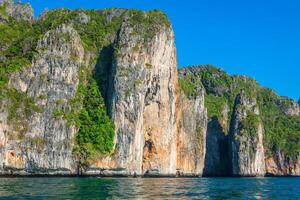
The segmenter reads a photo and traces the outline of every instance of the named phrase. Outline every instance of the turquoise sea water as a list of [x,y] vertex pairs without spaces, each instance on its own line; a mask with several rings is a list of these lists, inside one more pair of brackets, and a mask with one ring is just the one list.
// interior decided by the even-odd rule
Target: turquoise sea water
[[0,178],[0,199],[92,199],[221,199],[296,199],[300,199],[300,178]]

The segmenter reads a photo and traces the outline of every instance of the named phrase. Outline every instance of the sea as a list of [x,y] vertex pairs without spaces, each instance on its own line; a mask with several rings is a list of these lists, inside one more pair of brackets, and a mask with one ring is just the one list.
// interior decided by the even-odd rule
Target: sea
[[282,200],[287,199],[300,199],[300,178],[108,178],[86,177],[77,178],[75,177],[37,177],[31,178],[0,178],[0,199],[79,199],[87,200],[92,199],[216,199],[220,200],[233,199],[278,199]]

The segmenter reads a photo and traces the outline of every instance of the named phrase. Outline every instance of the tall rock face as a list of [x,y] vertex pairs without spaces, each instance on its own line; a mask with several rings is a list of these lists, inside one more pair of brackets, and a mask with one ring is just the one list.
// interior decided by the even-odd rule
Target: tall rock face
[[207,109],[208,121],[206,137],[206,152],[203,176],[259,176],[266,175],[271,176],[294,175],[299,175],[299,154],[300,128],[299,105],[294,101],[288,98],[278,96],[275,92],[270,89],[262,87],[253,79],[245,76],[236,75],[231,76],[222,70],[210,65],[205,65],[201,66],[187,67],[179,70],[179,82],[184,92],[193,96],[193,92],[199,87],[204,87],[205,93],[205,106]]
[[45,12],[38,20],[33,20],[32,10],[30,6],[9,0],[0,0],[0,22],[2,26],[0,41],[0,175],[110,175],[181,176],[225,176],[300,175],[300,105],[290,99],[278,96],[271,90],[260,86],[255,80],[245,76],[231,76],[222,70],[209,65],[183,68],[178,72],[173,30],[166,16],[158,11],[141,12],[136,10],[110,9],[100,11],[92,10],[73,10],[61,9]]
[[34,19],[33,10],[30,4],[18,3],[17,3],[13,0],[0,0],[0,6],[2,11],[4,12],[0,13],[0,20],[7,19],[8,16],[12,17],[18,20],[32,21]]
[[[202,88],[203,96],[203,100],[204,106],[208,111],[202,115],[206,115],[205,120],[206,125],[201,127],[206,128],[205,133],[205,138],[204,143],[198,143],[202,145],[205,149],[201,164],[203,164],[202,171],[202,176],[228,176],[230,173],[230,163],[228,157],[229,156],[228,141],[227,131],[229,126],[230,117],[229,108],[226,102],[224,104],[222,101],[218,102],[213,102],[208,98],[210,93],[217,95],[222,95],[222,91],[223,92],[227,90],[223,85],[219,84],[212,84],[207,81],[209,81],[208,77],[202,77],[206,74],[205,68],[197,67],[187,67],[179,70],[179,82],[183,91],[184,91],[187,96],[193,97],[197,94],[201,93],[198,88]],[[217,74],[212,77],[216,78],[221,75]],[[184,103],[188,105],[187,106],[191,105],[190,101],[189,103]],[[212,105],[213,109],[209,106]],[[191,117],[190,120],[194,120]],[[214,112],[212,114],[212,109]],[[218,72],[217,70],[214,71]]]
[[116,136],[115,140],[116,144],[114,158],[107,158],[97,163],[96,167],[111,169],[123,169],[124,173],[128,174],[165,175],[175,175],[176,171],[176,137],[177,127],[175,121],[175,111],[177,79],[177,65],[173,31],[169,26],[153,27],[155,30],[151,36],[145,32],[148,29],[141,24],[133,25],[130,19],[123,23],[115,43],[115,56],[112,64],[111,75],[109,79],[108,94],[107,100],[110,114],[116,128]]
[[[266,169],[267,175],[272,176],[300,176],[300,159],[299,140],[293,139],[295,143],[294,146],[288,146],[294,151],[293,156],[286,154],[290,152],[284,152],[283,150],[276,148],[271,154],[269,153],[266,157]],[[287,127],[283,127],[283,131],[293,134],[297,137],[297,132],[294,130],[300,130],[300,107],[298,103],[290,100],[285,97],[276,100],[275,103],[280,109],[285,118],[284,118],[282,123],[293,122],[290,124],[286,124]],[[291,141],[287,141],[287,144],[290,145]]]
[[[56,114],[61,110],[68,109],[71,100],[75,95],[79,81],[78,76],[80,66],[83,65],[84,52],[79,35],[71,26],[61,25],[57,29],[47,32],[38,43],[37,50],[40,53],[34,59],[31,66],[12,75],[9,82],[9,86],[16,95],[14,98],[20,98],[25,95],[28,96],[21,102],[8,102],[5,100],[1,102],[2,111],[0,116],[1,120],[0,129],[1,147],[0,156],[1,164],[0,169],[1,173],[7,174],[11,173],[18,174],[69,174],[76,173],[76,167],[72,152],[74,143],[73,140],[77,130],[75,126],[69,126],[66,120]],[[29,110],[33,102],[26,103],[31,99],[34,100],[37,108],[35,113]],[[11,119],[12,111],[16,108],[17,118]],[[10,109],[5,108],[8,104]],[[30,111],[30,115],[26,114]]]
[[239,94],[236,99],[235,108],[229,138],[231,158],[232,174],[235,176],[263,176],[265,173],[265,162],[263,142],[263,129],[261,121],[259,117],[259,109],[257,105],[256,100],[250,97],[245,96],[244,94]]
[[177,139],[177,167],[178,175],[191,176],[202,176],[203,174],[204,164],[206,152],[206,140],[207,118],[207,111],[204,105],[204,92],[203,88],[198,88],[193,98],[188,97],[182,92],[179,100],[179,104],[175,107],[179,108],[177,117],[179,121],[178,124],[179,125]]
[[[1,127],[0,131],[1,145],[0,158],[2,163],[0,172],[3,174],[73,174],[82,173],[87,174],[136,175],[175,175],[178,163],[188,159],[196,163],[184,165],[182,169],[190,173],[201,174],[201,164],[191,158],[177,158],[177,144],[180,112],[176,105],[179,101],[180,92],[178,86],[176,51],[174,41],[174,33],[167,19],[161,12],[153,11],[148,12],[117,10],[99,12],[89,11],[72,11],[63,9],[45,13],[43,17],[37,21],[37,33],[33,32],[34,36],[43,33],[46,27],[51,27],[32,49],[36,51],[33,57],[31,65],[26,67],[26,63],[13,73],[9,74],[9,80],[3,89],[7,94],[1,100]],[[115,144],[114,151],[108,155],[103,155],[93,160],[89,167],[83,169],[74,151],[77,140],[76,135],[80,129],[77,114],[82,108],[81,95],[80,91],[87,82],[83,77],[90,74],[100,83],[102,92],[105,98],[108,113],[115,125]],[[95,20],[103,20],[107,27],[101,33],[106,31],[106,35],[96,33],[95,44],[100,45],[98,56],[95,48],[86,47],[93,44],[92,36],[88,35],[82,26],[94,31]],[[205,135],[195,123],[184,128],[194,130],[191,137],[186,132],[183,140],[188,141],[196,137],[203,144]],[[196,116],[195,122],[205,124],[200,113],[205,111],[201,94],[194,106],[198,111],[192,116]],[[196,151],[192,156],[197,157],[198,151],[203,158],[204,147],[196,147],[197,142],[193,142],[192,149]],[[191,145],[186,142],[179,148],[186,148]],[[90,66],[95,60],[99,60],[97,66]],[[58,18],[53,25],[52,18]],[[16,110],[10,109],[17,105]],[[97,28],[102,28],[100,23]]]

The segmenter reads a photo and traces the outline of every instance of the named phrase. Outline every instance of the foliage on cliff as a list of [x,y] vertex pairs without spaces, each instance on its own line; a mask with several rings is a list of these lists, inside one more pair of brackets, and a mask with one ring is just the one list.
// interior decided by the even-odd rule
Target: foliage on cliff
[[33,57],[34,51],[31,46],[33,41],[32,31],[32,27],[30,23],[25,21],[18,21],[12,18],[8,18],[10,19],[5,23],[0,24],[0,83],[0,87],[2,90],[8,81],[10,74],[30,65],[31,61]]
[[257,133],[258,127],[261,121],[259,117],[259,115],[257,115],[253,112],[251,110],[247,110],[246,113],[247,113],[246,118],[241,121],[238,128],[240,131],[244,131],[242,132],[248,135],[246,136],[253,137],[257,135]]
[[86,165],[93,160],[93,158],[99,154],[105,154],[110,153],[113,147],[114,131],[114,126],[110,120],[106,112],[106,108],[98,86],[95,80],[90,79],[85,89],[84,93],[84,97],[83,106],[80,112],[78,120],[79,130],[76,137],[77,146],[76,151],[82,162],[87,162]]
[[[35,99],[31,97],[28,97],[26,93],[21,92],[7,86],[11,74],[12,74],[26,67],[30,66],[31,62],[35,53],[35,46],[38,39],[34,33],[34,29],[31,23],[27,21],[23,20],[17,20],[12,17],[6,16],[6,21],[0,24],[0,93],[0,99],[9,99],[8,111],[10,123],[12,123],[19,128],[23,127],[27,123],[23,122],[31,116],[35,112],[40,112],[42,109],[35,105]],[[6,5],[4,4],[2,7]]]
[[[226,104],[230,107],[228,115],[229,117],[228,123],[230,123],[234,105],[234,101],[237,95],[242,92],[248,96],[253,97],[257,99],[261,114],[260,117],[263,123],[264,129],[264,141],[268,155],[270,155],[279,150],[292,159],[296,159],[300,151],[300,116],[291,116],[286,114],[285,111],[294,103],[293,100],[285,98],[279,96],[271,90],[260,86],[255,80],[245,76],[236,75],[231,76],[222,70],[211,65],[201,65],[203,66],[198,66],[183,68],[179,70],[180,84],[184,93],[191,98],[193,97],[193,93],[197,87],[204,87],[206,92],[205,99],[205,104],[208,110],[208,114],[210,118],[217,117],[220,122],[222,119],[222,112]],[[243,123],[247,127],[258,120],[253,117],[248,118]]]
[[255,95],[258,88],[258,84],[254,80],[244,76],[231,76],[222,70],[211,65],[203,65],[201,66],[189,67],[181,69],[179,75],[180,83],[189,83],[189,87],[188,88],[181,84],[181,87],[186,94],[190,97],[193,95],[188,95],[193,93],[195,88],[200,87],[204,87],[206,94],[206,99],[205,103],[208,110],[208,114],[210,118],[214,117],[218,117],[219,120],[221,120],[221,114],[226,104],[229,106],[230,110],[229,116],[232,116],[233,109],[236,96],[241,92],[249,96]]
[[130,17],[129,21],[131,26],[132,26],[133,30],[132,34],[138,35],[142,38],[142,42],[146,47],[148,43],[151,39],[152,39],[162,26],[169,27],[171,26],[169,21],[166,15],[160,11],[156,10],[150,11],[147,13],[136,10],[132,10],[127,13]]
[[[103,97],[101,93],[103,74],[98,74],[97,63],[101,62],[107,65],[112,64],[105,61],[113,59],[115,49],[112,49],[105,54],[103,50],[113,43],[116,36],[124,21],[128,21],[134,28],[135,34],[139,34],[146,44],[162,26],[171,26],[166,16],[160,11],[152,11],[146,12],[135,10],[116,9],[98,10],[76,10],[60,9],[44,12],[38,19],[33,22],[26,20],[21,20],[10,17],[5,13],[5,3],[0,9],[0,14],[5,20],[0,22],[0,99],[6,99],[10,102],[9,111],[9,120],[20,123],[29,119],[30,115],[34,112],[41,112],[40,108],[35,105],[35,98],[26,96],[27,94],[9,87],[8,84],[11,75],[27,67],[30,67],[35,58],[38,54],[37,47],[38,42],[48,30],[54,30],[62,24],[70,24],[79,34],[86,53],[90,56],[89,62],[87,66],[83,66],[79,75],[80,83],[78,87],[76,97],[69,102],[71,108],[64,110],[58,108],[54,110],[53,117],[59,120],[64,119],[78,128],[78,133],[76,136],[74,153],[76,153],[83,165],[87,165],[97,156],[105,155],[111,153],[113,149],[114,127],[108,116]],[[69,35],[60,35],[67,42],[70,40]],[[18,115],[19,111],[24,112],[24,115]]]
[[[270,155],[273,152],[279,150],[283,151],[285,154],[295,160],[299,154],[300,150],[300,116],[292,116],[285,114],[286,105],[291,103],[293,101],[288,99],[277,96],[271,89],[262,88],[259,93],[258,98],[260,105],[262,117],[264,124],[265,134],[264,138],[266,148],[270,151],[266,152]],[[278,103],[284,101],[286,104]]]
[[[145,33],[150,34],[156,31],[158,26],[171,26],[165,15],[159,11],[150,11],[147,13],[141,11],[135,10],[109,9],[101,11],[97,10],[82,10],[78,9],[73,11],[66,9],[58,9],[51,11],[46,11],[34,24],[24,20],[17,20],[10,16],[4,23],[0,23],[0,82],[2,87],[6,83],[10,74],[30,65],[32,60],[36,54],[36,46],[38,41],[47,31],[52,30],[63,24],[72,24],[80,35],[86,49],[91,51],[94,53],[98,53],[106,45],[113,42],[109,40],[110,35],[116,35],[118,30],[120,27],[123,20],[128,16],[131,23],[136,24],[141,23],[145,28]],[[85,17],[87,19],[81,19]]]

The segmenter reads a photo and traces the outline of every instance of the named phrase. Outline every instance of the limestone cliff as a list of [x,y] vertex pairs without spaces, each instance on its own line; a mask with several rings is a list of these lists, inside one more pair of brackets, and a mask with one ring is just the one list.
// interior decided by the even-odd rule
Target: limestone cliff
[[288,98],[279,96],[273,91],[267,88],[261,87],[255,80],[245,76],[236,75],[230,76],[222,70],[210,65],[202,65],[180,69],[179,82],[183,91],[188,95],[193,96],[193,92],[199,87],[204,87],[205,93],[205,106],[207,109],[208,121],[206,137],[206,152],[203,176],[262,176],[266,175],[271,176],[289,176],[287,175],[299,176],[299,153],[300,129],[299,106],[296,102]]
[[[106,169],[111,170],[115,168],[124,169],[126,174],[171,175],[176,173],[176,134],[175,113],[176,92],[177,80],[177,71],[176,52],[174,42],[174,35],[172,29],[166,26],[160,27],[153,27],[155,30],[151,36],[145,36],[147,29],[142,26],[132,26],[130,20],[123,22],[115,44],[115,56],[113,60],[111,72],[111,77],[109,77],[108,95],[107,99],[109,106],[109,112],[116,127],[116,136],[115,140],[116,144],[114,157],[109,164],[114,166]],[[97,167],[104,168],[103,162],[97,162]]]
[[[9,87],[14,88],[19,95],[25,95],[34,100],[38,108],[38,112],[33,112],[29,111],[29,105],[24,102],[13,103],[11,99],[5,99],[1,101],[1,122],[0,137],[2,143],[0,157],[1,162],[0,171],[3,173],[26,174],[30,173],[39,174],[67,174],[76,173],[76,168],[72,152],[74,135],[76,134],[76,127],[67,125],[67,121],[61,117],[54,115],[57,110],[68,109],[70,101],[75,95],[79,81],[78,76],[80,66],[83,65],[84,52],[79,35],[76,32],[72,27],[63,24],[56,29],[47,32],[39,42],[37,46],[38,55],[33,60],[31,66],[12,75],[9,81]],[[12,107],[9,109],[17,109],[17,118],[11,120],[10,111],[6,110],[7,106]],[[68,41],[61,35],[68,35]],[[31,112],[30,115],[26,112]]]
[[222,70],[209,65],[183,68],[178,71],[173,29],[165,15],[159,11],[144,12],[135,10],[116,9],[96,10],[76,10],[60,9],[44,12],[39,19],[34,19],[31,5],[16,3],[11,0],[0,0],[0,36],[0,175],[85,175],[204,176],[229,176],[300,175],[300,106],[294,101],[277,95],[271,90],[260,86],[255,80],[245,76],[230,76]]
[[280,150],[276,152],[273,155],[266,158],[266,169],[267,175],[272,176],[299,176],[300,174],[300,155],[297,156],[296,160],[291,160],[291,158],[287,156],[282,152]]
[[263,142],[263,129],[261,121],[259,117],[260,112],[255,99],[248,97],[243,94],[237,96],[235,104],[235,108],[233,116],[231,129],[229,135],[230,159],[231,157],[232,174],[235,176],[261,176],[265,175],[265,162]]
[[193,98],[189,98],[182,92],[179,100],[179,104],[175,107],[179,108],[178,112],[179,114],[177,117],[179,121],[178,123],[177,148],[177,167],[178,175],[191,176],[202,176],[203,174],[204,164],[206,152],[206,138],[207,116],[207,111],[204,105],[204,92],[203,88],[198,88]]
[[[206,126],[202,126],[207,129],[204,130],[205,134],[205,141],[201,144],[204,146],[205,152],[203,159],[203,176],[227,176],[230,174],[228,142],[227,132],[229,124],[230,118],[230,112],[229,108],[227,104],[222,102],[218,103],[217,102],[212,106],[216,106],[220,105],[220,115],[216,116],[215,113],[211,114],[211,108],[208,106],[210,102],[208,97],[208,93],[212,92],[216,94],[227,89],[225,88],[219,88],[223,85],[212,85],[208,82],[207,77],[202,79],[202,75],[206,74],[205,68],[197,67],[187,67],[179,70],[179,81],[181,88],[185,95],[191,98],[195,97],[195,94],[199,94],[199,88],[201,88],[200,93],[204,93],[203,103],[206,109],[208,108],[207,112],[205,113],[206,117]],[[192,103],[190,102],[186,105],[188,106]],[[206,85],[210,85],[209,87]]]
[[[280,149],[275,149],[272,154],[268,154],[266,157],[266,171],[267,175],[274,176],[300,176],[300,159],[299,144],[299,140],[292,139],[295,140],[295,145],[289,148],[293,148],[293,156],[286,154],[290,152],[285,152]],[[286,116],[284,120],[288,127],[284,127],[283,130],[289,133],[295,134],[294,129],[299,130],[300,126],[299,120],[300,112],[299,114],[300,109],[299,105],[295,101],[291,101],[286,98],[280,98],[275,102],[280,108],[282,113]],[[287,144],[291,144],[293,141],[287,141]],[[288,122],[292,122],[291,124]]]

